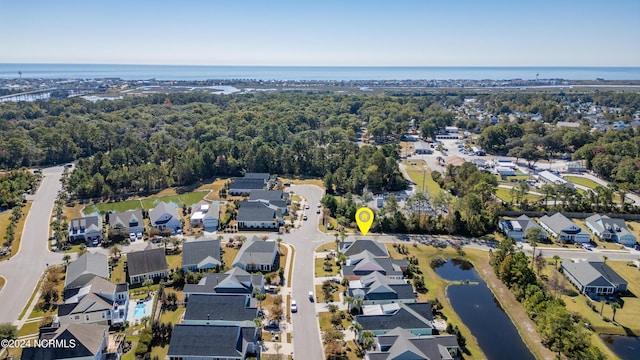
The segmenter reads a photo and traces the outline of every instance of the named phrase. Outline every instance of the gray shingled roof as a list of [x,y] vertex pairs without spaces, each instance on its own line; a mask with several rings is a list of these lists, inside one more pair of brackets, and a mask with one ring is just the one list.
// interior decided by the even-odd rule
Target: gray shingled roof
[[249,201],[244,201],[240,202],[237,217],[237,222],[252,221],[274,221],[278,218],[282,216],[277,208],[272,207],[260,201],[254,200]]
[[242,328],[235,326],[217,326],[177,324],[173,329],[168,351],[168,356],[173,357],[217,357],[244,358],[248,343],[254,342],[256,329],[248,327]]
[[[75,234],[82,231],[79,229],[84,229],[84,232],[91,230],[101,230],[101,220],[99,216],[87,216],[89,217],[76,218],[71,220],[69,224],[69,230],[71,234]],[[74,232],[75,228],[78,232]]]
[[617,235],[619,237],[624,236],[630,234],[627,228],[626,223],[624,219],[612,218],[606,215],[602,216],[598,214],[587,217],[585,221],[593,226],[597,230],[602,234],[608,233]]
[[369,352],[368,355],[371,360],[412,359],[419,360],[426,359],[430,360],[451,358],[448,352],[447,348],[458,348],[457,340],[454,335],[423,336],[417,337],[402,328],[398,327],[385,334],[377,337],[378,343],[384,346],[390,346],[389,351],[377,351]]
[[[152,224],[161,224],[165,223],[171,219],[171,218],[175,218],[180,219],[177,209],[175,205],[163,202],[159,202],[149,213],[149,219]],[[171,216],[166,219],[160,219],[163,214],[168,214]]]
[[360,276],[367,275],[373,272],[379,272],[383,273],[387,276],[402,276],[403,274],[402,268],[407,266],[407,261],[403,259],[394,260],[388,257],[377,257],[366,249],[364,251],[348,258],[347,265],[343,266],[341,271],[343,276],[346,277]]
[[427,302],[425,303],[397,303],[398,309],[388,314],[364,315],[357,315],[355,321],[362,325],[364,330],[390,330],[399,327],[407,329],[433,329],[433,320],[431,304]]
[[378,272],[374,272],[357,280],[350,281],[348,291],[351,296],[364,297],[365,300],[402,299],[415,299],[412,285],[402,280],[394,279],[390,279]]
[[113,229],[117,224],[121,224],[125,227],[129,227],[130,222],[133,220],[137,220],[139,226],[144,227],[144,220],[143,215],[141,210],[131,210],[129,211],[109,214],[109,224]]
[[388,257],[389,255],[388,251],[384,245],[373,240],[363,239],[361,240],[357,240],[353,242],[346,242],[342,245],[341,252],[348,257],[360,253],[364,251],[368,251],[375,256],[380,257]]
[[212,261],[218,265],[221,265],[220,258],[221,258],[220,249],[220,240],[203,236],[194,240],[190,240],[183,243],[182,260],[182,266],[197,265],[206,260],[207,262]]
[[251,321],[258,316],[257,301],[248,294],[228,295],[207,294],[209,295],[195,294],[189,297],[184,317],[184,321],[195,320],[228,321]]
[[233,262],[233,267],[238,266],[245,267],[250,264],[274,264],[278,244],[274,241],[265,241],[256,236],[253,236],[245,241]]
[[87,252],[68,265],[65,278],[65,289],[81,287],[88,283],[95,275],[106,279],[110,277],[107,256],[101,253],[95,253]]
[[250,195],[250,200],[261,200],[272,201],[285,200],[289,195],[285,193],[281,190],[253,190]]
[[231,191],[238,189],[245,190],[243,189],[255,190],[263,189],[266,187],[266,183],[262,179],[256,178],[234,178],[232,183],[229,186]]
[[558,234],[562,233],[564,231],[571,234],[586,233],[585,231],[581,229],[578,225],[573,222],[560,213],[559,212],[549,216],[545,215],[540,218],[540,222],[545,224],[549,228]]
[[166,259],[164,248],[148,248],[142,251],[132,252],[127,254],[127,264],[129,277],[133,277],[133,276],[167,270],[168,266]]
[[241,268],[233,267],[232,269],[223,274],[215,273],[206,274],[198,284],[185,284],[183,291],[186,294],[198,294],[221,293],[233,293],[252,294],[255,287],[261,287],[263,280],[263,274],[250,274]]
[[101,350],[101,346],[106,334],[108,334],[108,326],[97,325],[93,324],[76,324],[75,323],[62,325],[58,328],[45,328],[41,329],[40,339],[45,340],[60,340],[70,344],[73,339],[77,346],[62,347],[64,346],[41,347],[29,348],[23,349],[21,359],[28,360],[48,360],[63,359],[85,357],[93,357]]
[[627,282],[604,262],[593,262],[583,261],[573,262],[570,260],[564,260],[560,265],[584,286],[617,286],[620,284],[627,284]]

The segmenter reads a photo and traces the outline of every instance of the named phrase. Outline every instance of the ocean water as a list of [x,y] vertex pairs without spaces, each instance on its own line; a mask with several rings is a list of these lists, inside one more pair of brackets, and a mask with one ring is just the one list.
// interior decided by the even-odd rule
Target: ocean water
[[19,78],[19,72],[23,73],[21,78],[72,79],[120,78],[126,80],[141,80],[146,79],[169,80],[246,79],[265,80],[437,80],[504,80],[521,79],[525,80],[544,79],[593,80],[600,78],[607,80],[640,80],[640,67],[333,67],[299,66],[209,66],[159,65],[61,64],[7,64],[0,64],[0,79],[10,79]]

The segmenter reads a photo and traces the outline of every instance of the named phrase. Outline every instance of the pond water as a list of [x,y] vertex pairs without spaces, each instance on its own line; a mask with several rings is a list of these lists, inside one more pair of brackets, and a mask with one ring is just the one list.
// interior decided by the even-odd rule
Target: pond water
[[640,337],[631,337],[615,335],[601,335],[602,338],[605,343],[616,355],[622,359],[640,359]]
[[[501,307],[483,280],[469,262],[451,259],[445,263],[435,268],[436,273],[444,279],[452,281],[464,281],[465,285],[450,285],[447,289],[447,295],[455,311],[476,338],[485,355],[491,360],[511,359],[528,360],[535,359],[520,337],[516,328]],[[467,280],[471,284],[466,284]]]

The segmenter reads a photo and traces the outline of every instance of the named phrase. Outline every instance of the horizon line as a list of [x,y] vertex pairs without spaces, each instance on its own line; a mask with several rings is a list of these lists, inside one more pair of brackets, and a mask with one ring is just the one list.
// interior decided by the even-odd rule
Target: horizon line
[[114,66],[174,66],[197,67],[268,67],[275,68],[279,67],[322,68],[640,68],[640,65],[629,66],[625,65],[249,65],[243,64],[239,65],[209,64],[164,64],[142,63],[76,63],[54,62],[0,62],[0,66],[5,65],[96,65],[101,66],[105,65]]

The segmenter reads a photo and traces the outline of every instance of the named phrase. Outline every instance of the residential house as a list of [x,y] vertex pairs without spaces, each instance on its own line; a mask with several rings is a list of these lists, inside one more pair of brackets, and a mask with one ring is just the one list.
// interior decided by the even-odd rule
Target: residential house
[[115,284],[98,276],[94,276],[91,280],[82,287],[78,288],[66,289],[64,293],[64,303],[58,306],[58,313],[55,322],[62,325],[71,323],[86,324],[115,325],[123,324],[126,318],[128,302],[129,301],[128,284]]
[[107,256],[101,253],[95,253],[87,252],[79,257],[74,261],[68,264],[66,271],[64,290],[66,290],[83,287],[97,276],[108,280],[110,276]]
[[183,319],[183,324],[196,325],[231,326],[252,326],[255,318],[259,317],[257,305],[257,300],[250,295],[246,294],[209,294],[205,295],[195,294],[188,298],[186,309]]
[[189,240],[183,243],[182,258],[182,267],[185,272],[190,271],[201,271],[220,268],[222,266],[221,257],[220,240],[202,236],[193,240]]
[[598,237],[603,240],[616,242],[628,247],[633,247],[636,243],[637,239],[633,234],[629,232],[624,219],[611,218],[605,215],[603,216],[596,214],[586,218],[586,226]]
[[161,231],[171,231],[172,234],[182,229],[182,221],[178,213],[177,207],[175,205],[162,202],[159,202],[149,213],[149,219],[152,227]]
[[565,186],[570,188],[574,188],[574,184],[553,173],[549,171],[545,170],[538,173],[538,180],[543,183],[553,185]]
[[547,232],[539,225],[529,217],[523,214],[519,217],[513,220],[503,219],[499,221],[499,227],[504,234],[508,237],[510,237],[517,241],[523,241],[526,237],[527,231],[533,228],[539,228],[541,231],[538,237],[538,240],[543,240],[548,237]]
[[581,261],[577,262],[573,262],[570,260],[565,260],[560,264],[566,277],[577,287],[579,291],[588,295],[608,295],[617,292],[623,292],[627,290],[627,282],[604,262]]
[[280,259],[277,242],[273,240],[263,240],[256,236],[253,236],[244,242],[232,264],[233,267],[238,267],[246,271],[253,271],[270,272],[278,270],[280,266]]
[[255,290],[264,293],[265,289],[264,278],[262,274],[250,274],[244,270],[238,267],[234,267],[223,274],[215,273],[211,273],[207,274],[200,280],[198,284],[185,284],[183,289],[186,299],[195,294],[253,294]]
[[191,207],[190,223],[192,227],[202,227],[206,231],[210,232],[214,232],[218,229],[220,213],[220,207],[217,202],[209,203],[203,200]]
[[339,252],[343,254],[348,257],[358,254],[364,251],[367,251],[377,257],[388,257],[390,256],[388,251],[384,244],[375,241],[373,240],[364,239],[351,242],[343,242],[339,244]]
[[289,194],[280,190],[255,190],[251,192],[249,200],[261,201],[269,205],[275,206],[279,210],[282,215],[286,215],[288,212]]
[[92,324],[66,324],[59,327],[51,327],[41,328],[39,332],[38,340],[45,342],[51,341],[59,346],[43,346],[27,347],[23,349],[20,358],[24,360],[49,360],[60,359],[71,360],[102,359],[119,360],[123,352],[123,337],[115,334],[110,335],[108,326]]
[[254,190],[262,190],[269,189],[272,179],[271,175],[267,173],[246,173],[243,177],[239,177],[233,178],[233,180],[229,186],[229,194],[234,195],[250,194]]
[[72,219],[69,225],[69,232],[68,236],[70,242],[84,241],[87,246],[97,246],[101,243],[103,238],[101,217],[97,216],[91,216],[87,217]]
[[255,326],[217,326],[179,324],[174,326],[172,333],[167,356],[169,360],[201,360],[205,359],[212,360],[224,359],[229,360],[244,360],[251,356],[260,359],[259,332]]
[[364,305],[398,303],[412,303],[417,301],[411,284],[404,280],[398,279],[390,279],[379,272],[374,272],[357,280],[353,280],[349,281],[349,286],[346,292],[352,297],[364,300]]
[[150,243],[145,250],[127,253],[127,275],[130,284],[138,284],[144,282],[144,280],[149,279],[166,278],[168,266],[164,248],[153,248]]
[[355,321],[361,325],[363,330],[370,330],[375,336],[384,335],[396,327],[400,327],[410,332],[415,336],[432,335],[434,329],[432,307],[428,301],[423,303],[393,303],[381,305],[367,305],[363,307],[363,314],[355,316]]
[[236,220],[239,228],[242,229],[278,229],[283,223],[283,218],[281,210],[275,206],[267,204],[261,201],[252,200],[250,201],[242,201],[240,203]]
[[116,231],[120,234],[135,233],[141,233],[145,231],[145,225],[142,210],[132,210],[124,212],[108,214],[108,222],[111,229]]
[[349,279],[356,279],[377,272],[391,279],[403,279],[408,263],[406,259],[394,259],[387,257],[378,257],[366,250],[358,254],[348,257],[345,265],[341,267],[340,271],[342,276]]
[[367,352],[364,357],[364,360],[396,360],[400,359],[451,360],[458,358],[459,352],[459,348],[456,336],[452,335],[415,336],[410,332],[398,327],[384,335],[376,336],[375,350]]
[[576,224],[560,213],[555,213],[554,215],[550,216],[545,215],[540,218],[540,225],[551,235],[560,241],[566,242],[585,243],[590,242],[590,235]]

